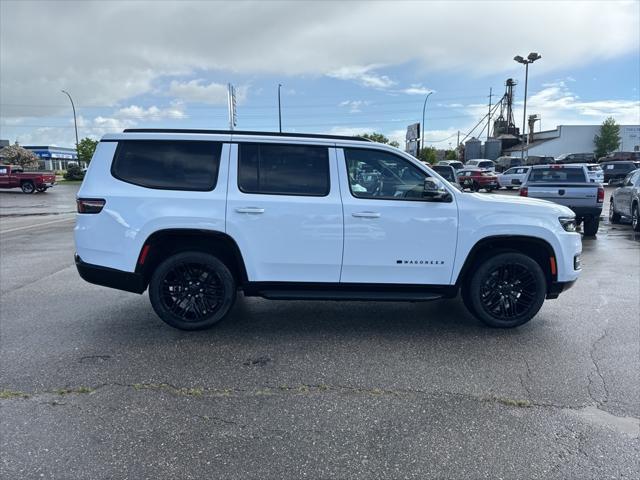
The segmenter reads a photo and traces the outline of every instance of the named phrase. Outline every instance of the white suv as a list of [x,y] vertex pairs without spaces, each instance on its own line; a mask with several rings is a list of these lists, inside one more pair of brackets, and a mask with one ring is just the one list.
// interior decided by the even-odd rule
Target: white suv
[[217,131],[132,129],[105,136],[99,143],[79,193],[75,232],[77,268],[82,278],[93,283],[142,294],[148,287],[152,307],[165,322],[177,328],[191,330],[209,327],[224,318],[234,303],[237,291],[272,299],[420,301],[455,297],[459,290],[470,313],[493,327],[515,327],[528,321],[538,312],[545,298],[555,298],[579,277],[581,245],[580,235],[574,232],[574,215],[568,208],[536,199],[490,196],[460,192],[425,165],[397,149],[357,137]]

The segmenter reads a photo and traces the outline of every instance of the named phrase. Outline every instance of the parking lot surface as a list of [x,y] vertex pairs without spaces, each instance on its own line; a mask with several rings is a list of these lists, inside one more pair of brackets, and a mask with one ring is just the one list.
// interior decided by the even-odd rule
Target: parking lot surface
[[[628,226],[603,223],[596,239],[583,239],[583,274],[573,288],[545,304],[536,318],[516,330],[490,330],[471,318],[458,299],[430,303],[282,302],[240,297],[229,319],[212,330],[190,333],[170,329],[155,316],[146,297],[87,284],[80,279],[73,265],[73,196],[78,186],[60,185],[43,195],[0,194],[0,428],[0,477],[81,479],[144,478],[631,478],[639,478],[640,416],[640,237]],[[15,216],[13,210],[41,215]]]

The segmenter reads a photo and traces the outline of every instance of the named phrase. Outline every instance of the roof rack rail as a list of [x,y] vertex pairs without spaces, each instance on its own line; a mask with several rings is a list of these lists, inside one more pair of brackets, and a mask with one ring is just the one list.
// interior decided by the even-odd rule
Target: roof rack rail
[[325,134],[300,133],[278,132],[245,131],[229,130],[188,129],[174,129],[152,128],[129,128],[123,130],[123,133],[173,133],[178,134],[182,133],[203,134],[218,134],[266,136],[276,136],[300,138],[314,138],[342,140],[361,141],[372,141],[368,139],[360,136],[349,136]]

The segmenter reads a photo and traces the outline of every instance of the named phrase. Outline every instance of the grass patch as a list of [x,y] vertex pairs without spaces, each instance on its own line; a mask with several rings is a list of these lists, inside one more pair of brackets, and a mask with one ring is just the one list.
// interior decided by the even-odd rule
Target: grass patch
[[81,387],[71,388],[62,388],[54,390],[54,394],[55,393],[62,396],[62,395],[75,394],[87,394],[91,393],[95,391],[96,390],[90,387],[80,386]]
[[30,395],[24,392],[19,391],[15,391],[4,389],[0,391],[0,399],[24,398],[29,398]]

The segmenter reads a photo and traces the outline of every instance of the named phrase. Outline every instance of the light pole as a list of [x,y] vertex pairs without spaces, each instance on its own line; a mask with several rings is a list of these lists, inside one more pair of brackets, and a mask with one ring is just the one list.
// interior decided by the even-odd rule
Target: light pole
[[526,106],[527,98],[528,76],[528,65],[541,58],[541,55],[535,52],[531,52],[526,59],[518,55],[513,58],[517,62],[525,65],[525,86],[524,99],[523,122],[522,139],[521,158],[524,159],[525,137],[526,136],[528,145],[528,137],[526,134]]
[[[76,143],[76,152],[78,156],[79,141],[78,138],[78,134],[77,123],[75,106],[71,96],[67,91],[63,90],[61,90],[61,92],[67,95],[71,103],[73,112],[74,120],[75,135]],[[80,162],[79,158],[77,159],[78,165],[80,165]]]
[[430,91],[427,95],[424,101],[423,108],[421,129],[422,127],[421,136],[421,142],[420,150],[421,152],[424,148],[424,144],[425,130],[424,126],[425,122],[425,113],[427,101],[430,96],[433,92],[434,91]]
[[281,90],[282,84],[278,83],[278,106],[279,126],[279,131],[281,134],[282,130],[281,109]]

